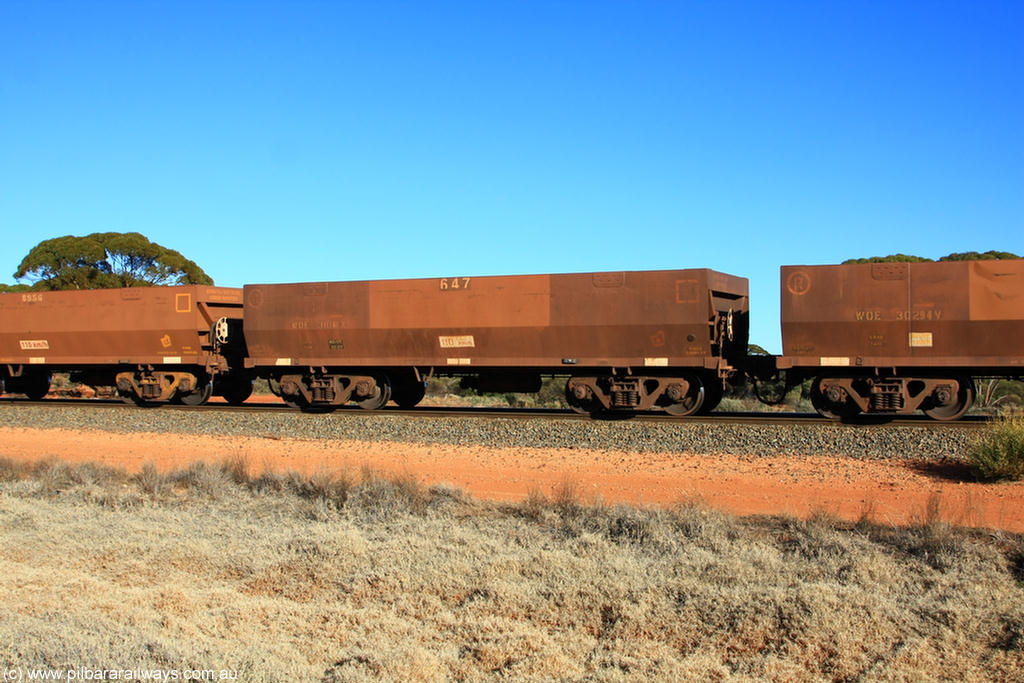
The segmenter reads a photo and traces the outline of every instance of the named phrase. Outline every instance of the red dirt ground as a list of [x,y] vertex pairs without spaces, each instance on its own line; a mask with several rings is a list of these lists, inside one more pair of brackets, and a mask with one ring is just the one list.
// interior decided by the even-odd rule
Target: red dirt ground
[[577,449],[492,448],[398,443],[285,439],[272,436],[232,437],[1,428],[0,455],[24,461],[53,457],[71,461],[94,461],[137,471],[147,461],[164,470],[180,468],[195,460],[215,462],[242,455],[255,475],[264,470],[311,473],[317,470],[358,469],[366,464],[385,474],[411,474],[425,484],[449,483],[483,499],[520,501],[533,490],[548,494],[567,484],[575,488],[582,500],[665,505],[692,499],[737,514],[784,514],[802,517],[821,512],[852,521],[865,516],[878,523],[903,524],[929,520],[928,509],[937,506],[942,519],[956,524],[1024,532],[1024,483],[983,484],[958,480],[956,471],[906,463],[861,461],[840,457],[647,454]]

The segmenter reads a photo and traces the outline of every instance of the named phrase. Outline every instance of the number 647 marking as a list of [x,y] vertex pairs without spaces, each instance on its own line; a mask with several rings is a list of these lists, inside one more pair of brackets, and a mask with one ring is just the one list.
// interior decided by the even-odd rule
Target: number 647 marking
[[449,290],[470,289],[471,278],[467,277],[454,277],[452,278],[443,278],[439,280],[440,290]]

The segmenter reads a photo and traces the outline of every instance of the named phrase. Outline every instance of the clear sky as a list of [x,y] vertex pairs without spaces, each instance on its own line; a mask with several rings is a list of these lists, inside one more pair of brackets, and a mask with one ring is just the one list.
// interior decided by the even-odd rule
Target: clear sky
[[901,252],[936,257],[955,251],[999,249],[1024,254],[1024,2],[658,2],[544,1],[484,2],[116,2],[0,0],[0,281],[8,282],[22,257],[43,238],[100,231],[136,231],[195,260],[220,284],[407,277],[710,267],[751,278],[752,340],[778,353],[778,266],[838,262],[847,258]]

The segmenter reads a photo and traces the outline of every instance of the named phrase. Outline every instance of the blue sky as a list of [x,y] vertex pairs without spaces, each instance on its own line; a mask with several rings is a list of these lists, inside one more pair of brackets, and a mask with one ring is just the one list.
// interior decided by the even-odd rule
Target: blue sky
[[220,284],[405,277],[710,267],[751,278],[752,340],[778,353],[778,267],[782,264],[839,262],[845,258],[902,252],[937,257],[955,251],[998,249],[1024,253],[1024,2],[278,2],[0,2],[0,232],[5,238],[0,280],[8,282],[22,257],[43,238],[100,231],[137,231],[196,260]]

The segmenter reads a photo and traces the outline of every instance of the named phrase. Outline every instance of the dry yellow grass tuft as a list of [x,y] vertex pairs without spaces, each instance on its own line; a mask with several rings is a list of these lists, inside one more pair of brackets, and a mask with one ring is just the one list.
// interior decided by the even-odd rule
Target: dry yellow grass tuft
[[1024,538],[962,530],[939,521],[940,500],[923,510],[919,524],[905,529],[875,525],[868,510],[857,525],[845,524],[824,510],[809,520],[731,517],[691,500],[667,510],[586,504],[571,480],[548,496],[537,492],[521,505],[482,504],[449,486],[427,487],[409,476],[389,481],[368,467],[359,472],[321,472],[310,477],[266,472],[256,477],[245,461],[199,464],[164,475],[149,467],[132,477],[115,470],[50,462],[25,467],[0,459],[0,591],[7,611],[0,623],[0,662],[11,667],[233,669],[245,681],[667,681],[1012,680],[1024,666]]

